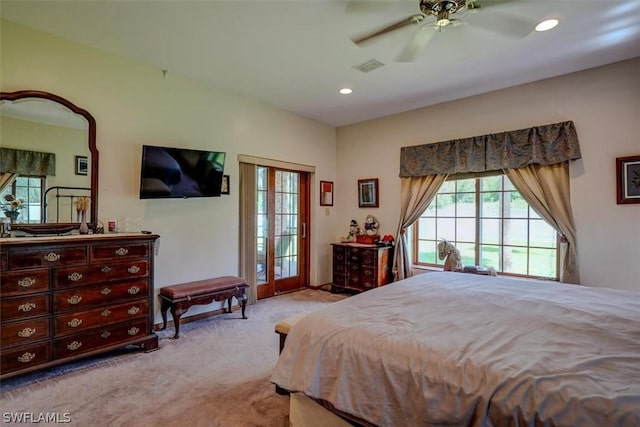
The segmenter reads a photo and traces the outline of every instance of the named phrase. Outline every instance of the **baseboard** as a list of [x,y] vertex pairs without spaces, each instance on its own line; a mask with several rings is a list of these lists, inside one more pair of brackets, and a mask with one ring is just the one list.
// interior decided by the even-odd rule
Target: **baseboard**
[[[180,323],[183,324],[212,317],[221,314],[226,313],[226,308],[222,308],[210,311],[186,317],[180,317]],[[169,320],[171,317],[168,311],[167,328],[174,328],[174,324],[173,320]],[[154,324],[154,331],[158,331],[162,329],[164,323],[160,322]],[[232,305],[232,312],[241,309],[239,305]]]

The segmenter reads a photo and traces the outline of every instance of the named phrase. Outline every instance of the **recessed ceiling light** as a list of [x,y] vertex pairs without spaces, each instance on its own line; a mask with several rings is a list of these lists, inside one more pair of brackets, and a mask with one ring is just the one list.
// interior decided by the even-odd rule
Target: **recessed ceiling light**
[[343,88],[339,90],[339,92],[340,94],[347,95],[352,93],[352,89],[348,88]]
[[557,26],[559,22],[557,19],[550,19],[543,21],[536,25],[535,30],[539,32],[546,31],[551,29]]

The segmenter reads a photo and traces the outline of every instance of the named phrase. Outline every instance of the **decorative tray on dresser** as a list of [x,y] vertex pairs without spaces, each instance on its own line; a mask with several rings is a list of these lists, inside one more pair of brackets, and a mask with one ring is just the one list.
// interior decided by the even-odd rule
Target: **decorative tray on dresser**
[[137,345],[148,351],[158,348],[158,338],[153,332],[154,313],[153,304],[153,277],[154,245],[159,236],[134,233],[126,234],[78,235],[47,237],[20,237],[0,239],[0,317],[1,325],[0,356],[1,360],[0,379],[55,365],[129,345]]

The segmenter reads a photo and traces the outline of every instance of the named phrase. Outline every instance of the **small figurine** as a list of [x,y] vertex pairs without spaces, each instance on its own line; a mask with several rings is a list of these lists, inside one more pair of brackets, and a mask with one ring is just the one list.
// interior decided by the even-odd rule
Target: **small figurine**
[[358,235],[360,234],[360,228],[357,222],[357,221],[352,219],[350,225],[348,237],[353,238]]
[[365,220],[364,226],[365,230],[365,234],[369,235],[370,236],[376,236],[378,235],[379,225],[377,219],[372,215],[368,215]]

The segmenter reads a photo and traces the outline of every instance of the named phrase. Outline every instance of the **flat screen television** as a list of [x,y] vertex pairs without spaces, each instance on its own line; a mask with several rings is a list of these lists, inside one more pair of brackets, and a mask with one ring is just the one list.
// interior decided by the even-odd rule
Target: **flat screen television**
[[225,152],[153,146],[143,145],[142,152],[140,194],[140,199],[171,198],[220,197],[224,170]]

